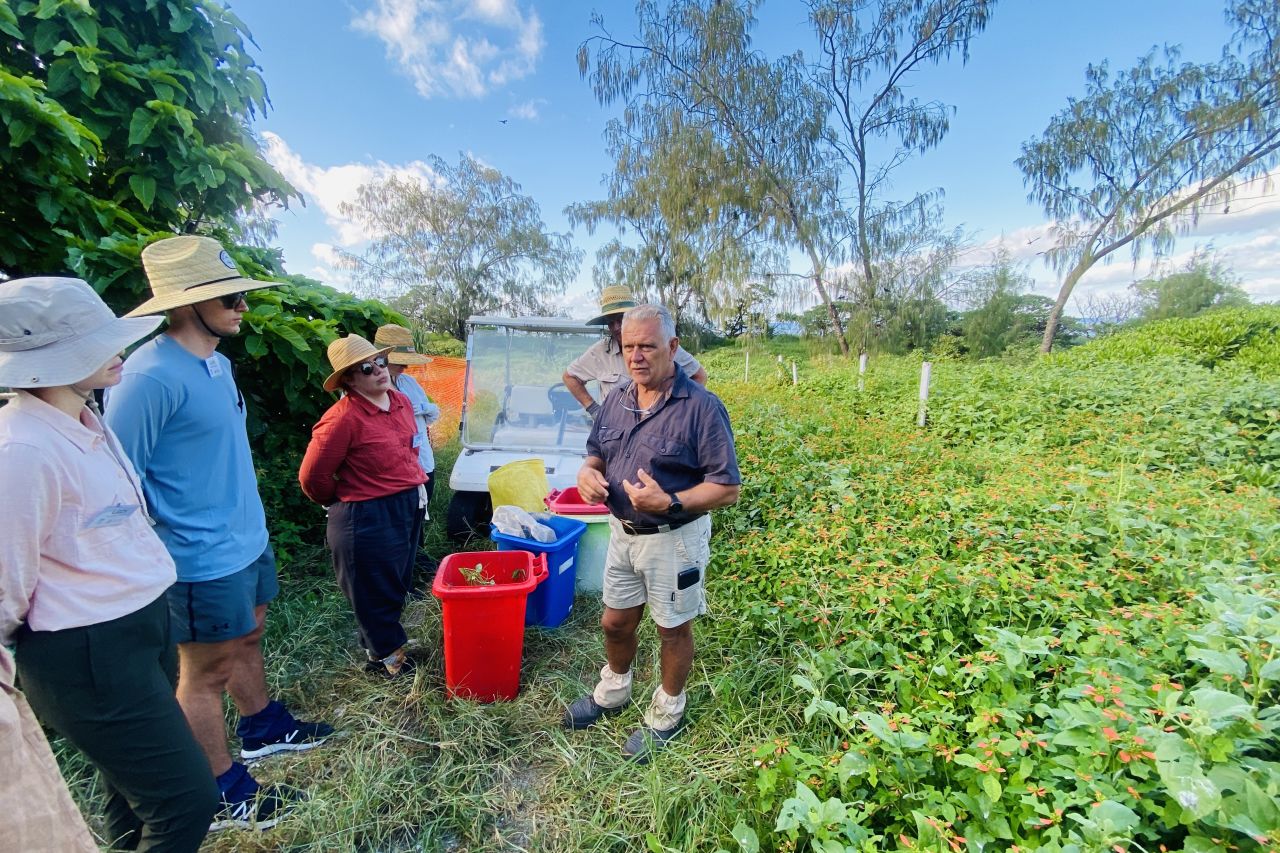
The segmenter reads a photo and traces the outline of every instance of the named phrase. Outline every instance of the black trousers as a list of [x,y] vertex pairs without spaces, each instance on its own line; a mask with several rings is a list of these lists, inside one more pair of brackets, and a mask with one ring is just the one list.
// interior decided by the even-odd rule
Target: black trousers
[[384,658],[405,644],[407,636],[400,619],[406,597],[411,589],[414,563],[424,519],[418,505],[417,488],[378,498],[333,504],[328,511],[327,536],[338,584],[352,605],[362,646],[376,658]]
[[198,745],[176,699],[177,653],[171,637],[166,595],[155,601],[131,614],[104,623],[57,631],[19,631],[17,643],[17,667],[21,685],[38,719],[81,751],[99,769],[107,795],[106,830],[110,841],[118,848],[152,851],[197,851],[221,799],[205,754]]

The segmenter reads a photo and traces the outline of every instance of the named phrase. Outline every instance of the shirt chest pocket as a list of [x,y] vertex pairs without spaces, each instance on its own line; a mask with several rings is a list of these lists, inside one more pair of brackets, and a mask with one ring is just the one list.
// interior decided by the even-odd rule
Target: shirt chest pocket
[[140,508],[135,501],[128,503],[120,502],[116,504],[82,508],[79,512],[72,514],[70,519],[75,526],[74,539],[78,550],[82,556],[92,560],[100,557],[104,548],[129,533],[133,524],[140,513]]
[[684,455],[688,446],[683,442],[676,439],[664,436],[648,436],[643,439],[643,443],[654,455],[667,456],[677,456]]
[[666,436],[655,435],[644,437],[641,442],[644,447],[644,451],[652,460],[653,467],[660,470],[670,470],[688,465],[688,446],[685,442]]

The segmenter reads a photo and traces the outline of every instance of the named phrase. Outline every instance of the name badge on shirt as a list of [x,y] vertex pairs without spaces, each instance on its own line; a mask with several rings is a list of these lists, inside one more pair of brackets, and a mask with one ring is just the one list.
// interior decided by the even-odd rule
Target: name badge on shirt
[[411,446],[416,449],[422,445],[423,438],[423,434],[419,433],[415,433],[413,437]]
[[86,524],[84,529],[94,529],[117,526],[121,524],[139,509],[139,504],[117,504],[108,507],[97,513]]
[[205,360],[206,370],[211,377],[219,377],[222,373],[222,369],[220,363],[215,356],[211,356]]

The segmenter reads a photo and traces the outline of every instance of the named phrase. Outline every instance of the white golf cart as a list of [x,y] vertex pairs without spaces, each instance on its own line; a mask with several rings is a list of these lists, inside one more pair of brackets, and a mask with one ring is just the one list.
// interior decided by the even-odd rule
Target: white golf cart
[[575,485],[591,426],[590,418],[560,380],[567,366],[601,337],[605,328],[560,318],[472,316],[467,324],[465,393],[461,417],[461,450],[448,481],[454,493],[449,507],[446,526],[449,537],[461,543],[471,536],[487,536],[492,509],[488,487],[489,474],[506,463],[533,458],[542,459],[551,488],[562,489]]

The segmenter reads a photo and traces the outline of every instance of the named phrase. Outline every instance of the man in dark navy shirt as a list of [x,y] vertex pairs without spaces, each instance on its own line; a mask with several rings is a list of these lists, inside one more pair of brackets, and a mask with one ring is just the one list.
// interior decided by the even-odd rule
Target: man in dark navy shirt
[[587,443],[588,456],[578,476],[578,490],[585,501],[606,503],[610,511],[611,539],[605,567],[602,617],[607,661],[593,692],[576,700],[565,713],[565,727],[580,729],[624,708],[631,701],[632,665],[637,649],[636,632],[647,604],[661,639],[661,682],[644,714],[644,726],[629,735],[623,753],[642,763],[679,732],[686,704],[685,686],[693,659],[692,619],[705,612],[704,575],[710,552],[710,510],[736,503],[741,482],[728,415],[719,399],[686,376],[673,360],[679,344],[670,314],[660,305],[643,305],[626,312],[622,328],[622,347],[631,381],[604,400]]

